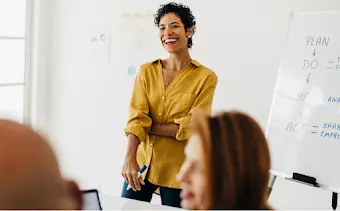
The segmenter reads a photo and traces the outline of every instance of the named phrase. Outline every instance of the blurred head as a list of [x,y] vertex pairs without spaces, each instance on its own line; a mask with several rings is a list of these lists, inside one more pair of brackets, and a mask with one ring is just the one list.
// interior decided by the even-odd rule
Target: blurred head
[[159,29],[159,34],[160,40],[164,48],[170,53],[178,53],[184,50],[188,50],[193,46],[192,37],[195,31],[196,22],[194,17],[189,7],[178,3],[171,2],[160,7],[155,15],[154,23]]
[[269,181],[270,160],[270,156],[267,142],[261,128],[252,118],[245,114],[237,112],[226,112],[213,117],[209,117],[199,113],[193,115],[195,130],[189,141],[185,151],[186,159],[178,175],[182,190],[181,194],[182,200],[182,207],[186,209],[242,209],[246,210],[257,209],[267,209],[267,185]]
[[43,209],[50,210],[63,209],[74,210],[82,208],[82,197],[81,192],[75,182],[64,180],[61,175],[56,157],[50,146],[42,137],[27,126],[8,120],[0,120],[0,202],[0,209],[14,209],[18,210],[27,209]]

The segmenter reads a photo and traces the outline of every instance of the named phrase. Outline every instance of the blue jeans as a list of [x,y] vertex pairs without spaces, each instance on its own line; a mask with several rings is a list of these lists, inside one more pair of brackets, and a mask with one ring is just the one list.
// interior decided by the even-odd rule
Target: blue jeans
[[[134,192],[133,189],[127,190],[126,189],[128,185],[125,181],[124,183],[122,192],[121,197],[126,198],[142,201],[146,202],[150,202],[152,198],[152,196],[154,192],[158,187],[158,186],[151,183],[146,180],[145,181],[145,185],[141,185],[141,190],[139,191]],[[176,207],[180,208],[181,199],[180,198],[180,189],[177,189],[165,187],[159,187],[160,189],[160,193],[162,205]]]

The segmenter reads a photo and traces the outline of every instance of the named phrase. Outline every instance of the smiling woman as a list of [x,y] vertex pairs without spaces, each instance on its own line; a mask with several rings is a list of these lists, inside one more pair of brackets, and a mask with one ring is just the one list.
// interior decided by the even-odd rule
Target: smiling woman
[[[136,78],[130,104],[130,114],[125,131],[128,138],[128,147],[122,172],[125,181],[122,193],[123,197],[150,202],[154,191],[159,187],[161,196],[162,204],[176,207],[180,207],[180,185],[175,178],[184,160],[184,150],[191,131],[191,113],[196,108],[204,109],[210,114],[215,90],[218,80],[214,72],[191,58],[189,51],[193,44],[192,37],[195,31],[195,17],[187,6],[175,3],[168,3],[160,7],[155,16],[154,22],[159,31],[159,38],[162,45],[169,54],[169,58],[164,60],[160,59],[143,64]],[[149,168],[138,179],[138,171],[143,164]],[[131,185],[132,189],[126,190],[127,184]]]
[[[167,51],[171,53],[171,48],[168,48],[168,46],[173,46],[179,42],[182,42],[182,46],[183,48],[185,46],[190,49],[193,44],[192,37],[195,31],[195,27],[196,23],[195,18],[188,7],[184,7],[179,9],[175,12],[177,4],[173,3],[168,5],[160,9],[159,9],[158,13],[155,17],[154,23],[159,29],[161,40],[165,46]],[[166,31],[167,28],[171,28],[174,33],[167,34]],[[182,37],[188,38],[186,39],[178,39]],[[181,45],[177,45],[176,47],[180,47]],[[174,47],[172,50],[175,51]]]

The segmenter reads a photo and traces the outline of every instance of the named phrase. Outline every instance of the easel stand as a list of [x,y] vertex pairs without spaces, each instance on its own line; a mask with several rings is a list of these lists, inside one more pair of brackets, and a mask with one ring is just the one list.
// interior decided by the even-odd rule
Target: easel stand
[[[320,186],[317,182],[316,178],[301,174],[297,173],[293,173],[293,174],[292,178],[285,178],[285,179],[311,186],[315,187],[320,188]],[[332,192],[332,205],[333,210],[336,210],[337,206],[338,197],[338,193],[334,192]],[[273,177],[269,184],[269,188],[268,199],[271,192],[277,176],[275,175],[273,175]]]

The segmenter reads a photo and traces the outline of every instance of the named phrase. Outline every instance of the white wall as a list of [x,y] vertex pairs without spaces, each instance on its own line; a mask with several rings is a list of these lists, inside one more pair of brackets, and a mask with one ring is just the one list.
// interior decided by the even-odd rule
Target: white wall
[[[137,64],[164,55],[160,48],[156,30],[152,31],[152,19],[145,18],[150,21],[149,25],[141,21],[148,32],[140,35],[150,47],[138,53],[126,50],[121,44],[130,42],[131,37],[122,37],[118,17],[122,11],[133,12],[138,10],[155,11],[164,0],[135,1],[129,0],[120,1],[106,0],[57,0],[43,3],[43,16],[49,23],[44,25],[43,42],[45,55],[39,55],[44,62],[36,71],[44,77],[37,77],[37,82],[46,93],[38,96],[41,108],[35,114],[35,124],[49,135],[58,153],[65,174],[78,179],[83,187],[96,187],[112,195],[119,195],[121,187],[120,172],[126,143],[123,130],[127,116],[127,105],[130,94],[133,78],[128,76],[125,65],[129,62]],[[285,44],[290,10],[309,10],[340,9],[340,2],[336,0],[228,0],[200,1],[182,1],[190,5],[197,19],[197,32],[194,38],[193,57],[218,73],[219,81],[214,106],[215,110],[235,108],[248,112],[254,116],[265,129],[267,123],[270,106],[276,80],[277,71]],[[273,201],[281,208],[294,208],[294,201],[299,197],[306,200],[302,195],[295,195],[291,193],[302,189],[301,185],[293,184],[289,190],[284,189],[284,181],[272,190],[276,197]],[[89,41],[91,37],[103,32],[111,34],[111,42],[110,63],[90,54],[99,50],[90,46]],[[307,202],[301,206],[296,205],[297,208],[315,208],[317,202],[320,207],[330,208],[325,203],[327,196],[323,195],[324,200],[315,198],[313,204]],[[136,37],[142,32],[134,31]]]

